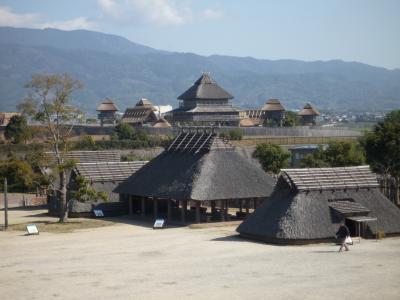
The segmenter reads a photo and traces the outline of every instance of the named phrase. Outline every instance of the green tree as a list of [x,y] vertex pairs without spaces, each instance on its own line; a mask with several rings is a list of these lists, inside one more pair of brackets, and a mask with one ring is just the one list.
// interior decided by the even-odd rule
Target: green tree
[[31,137],[32,133],[27,123],[27,120],[25,116],[16,115],[12,117],[11,117],[10,121],[7,125],[5,129],[4,134],[5,138],[13,143],[17,144],[22,142],[26,143]]
[[55,157],[55,165],[59,178],[58,198],[60,203],[59,221],[64,222],[68,219],[67,186],[67,169],[71,167],[71,162],[65,160],[63,153],[68,152],[67,141],[71,134],[74,124],[82,122],[83,114],[75,107],[70,103],[71,94],[75,91],[82,88],[82,84],[78,81],[66,74],[56,74],[52,75],[34,74],[30,82],[25,85],[30,91],[28,98],[21,103],[18,107],[22,112],[43,124],[47,131],[48,141],[52,146]]
[[396,110],[391,112],[385,117],[384,121],[377,124],[372,131],[366,133],[362,142],[365,149],[367,162],[369,163],[373,170],[384,177],[385,181],[385,189],[386,187],[387,181],[390,176],[394,178],[396,186],[396,202],[400,203],[399,187],[400,183],[400,110]]
[[361,165],[365,163],[365,157],[363,151],[363,149],[360,144],[353,142],[330,142],[326,150],[323,150],[321,147],[313,153],[307,155],[302,159],[300,163],[302,167],[333,167],[354,166]]
[[82,176],[78,176],[75,178],[75,182],[77,187],[76,191],[72,191],[71,193],[72,197],[79,201],[84,202],[88,201],[88,202],[101,200],[103,201],[107,201],[108,197],[107,193],[103,192],[99,192],[90,186],[89,181],[87,180]]
[[285,127],[289,127],[298,126],[300,123],[299,119],[298,114],[292,111],[286,111],[285,113],[285,117],[283,121],[283,126]]
[[253,157],[259,160],[263,168],[267,172],[273,173],[275,174],[279,173],[280,169],[287,167],[289,164],[290,153],[282,149],[279,145],[264,143],[258,145],[253,153]]
[[6,160],[0,162],[0,178],[7,178],[8,186],[9,191],[18,192],[26,192],[34,190],[35,184],[35,175],[29,163],[20,159],[13,155]]
[[353,142],[332,142],[328,144],[328,148],[324,152],[324,159],[328,164],[328,165],[332,167],[353,166],[361,165],[365,163],[365,157],[362,148],[359,143]]
[[121,140],[132,139],[132,138],[134,135],[134,131],[131,125],[130,125],[126,123],[119,123],[115,128],[115,130],[114,131],[118,139]]
[[316,151],[310,154],[305,155],[301,160],[299,165],[303,168],[313,168],[330,167],[329,163],[325,161],[325,155],[324,151],[322,147],[319,147]]

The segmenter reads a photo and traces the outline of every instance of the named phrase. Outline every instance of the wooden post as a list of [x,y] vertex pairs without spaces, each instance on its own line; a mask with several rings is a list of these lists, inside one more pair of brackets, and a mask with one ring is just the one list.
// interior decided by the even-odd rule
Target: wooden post
[[243,210],[243,205],[242,200],[241,198],[239,201],[239,210],[241,214]]
[[214,215],[215,213],[216,202],[215,201],[211,201],[211,214]]
[[129,216],[132,216],[133,214],[133,199],[131,198],[134,198],[130,195],[128,196],[129,212]]
[[145,215],[145,198],[143,197],[141,197],[141,215],[144,219]]
[[221,200],[220,202],[221,210],[220,208],[221,218],[221,222],[225,221],[225,215],[224,204],[224,200]]
[[200,201],[196,201],[196,223],[200,223]]
[[229,220],[229,200],[225,200],[225,220]]
[[7,182],[7,178],[4,178],[4,208],[5,226],[5,231],[8,227],[8,205],[7,188],[8,190]]
[[182,223],[185,223],[186,221],[186,216],[187,204],[187,200],[182,200],[181,205],[181,219]]
[[254,211],[256,210],[257,204],[257,199],[253,199],[253,203]]
[[172,220],[172,200],[170,199],[166,200],[168,201],[167,204],[167,220],[170,221]]
[[246,199],[245,201],[246,215],[247,217],[249,214],[249,199]]
[[158,199],[156,198],[154,199],[153,200],[153,209],[154,219],[157,219],[158,215]]

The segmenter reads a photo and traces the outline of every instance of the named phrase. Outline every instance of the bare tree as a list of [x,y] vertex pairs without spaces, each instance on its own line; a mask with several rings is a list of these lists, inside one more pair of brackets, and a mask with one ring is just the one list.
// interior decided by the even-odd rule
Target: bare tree
[[71,134],[74,125],[82,121],[83,114],[75,107],[70,102],[71,94],[77,90],[83,88],[82,84],[78,81],[66,74],[55,74],[51,75],[35,74],[25,86],[30,89],[29,95],[22,103],[18,105],[18,109],[24,113],[31,116],[34,120],[38,121],[45,126],[47,133],[47,141],[51,144],[55,157],[55,164],[59,177],[59,187],[57,191],[59,204],[59,222],[65,222],[68,218],[67,187],[67,169],[71,166],[71,162],[65,160],[65,154],[68,150],[67,144],[68,138]]

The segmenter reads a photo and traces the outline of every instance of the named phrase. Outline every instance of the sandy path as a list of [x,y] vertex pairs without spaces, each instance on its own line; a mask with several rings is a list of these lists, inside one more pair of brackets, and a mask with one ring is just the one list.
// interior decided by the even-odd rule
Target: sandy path
[[330,245],[319,245],[295,247],[291,246],[284,247],[261,244],[230,237],[234,228],[213,228],[201,229],[173,228],[157,231],[141,226],[122,224],[116,226],[82,230],[66,234],[43,233],[38,236],[25,236],[20,232],[0,232],[0,299],[209,299],[370,299],[400,299],[400,237],[378,241],[365,241],[352,247],[350,253],[336,253],[337,247]]

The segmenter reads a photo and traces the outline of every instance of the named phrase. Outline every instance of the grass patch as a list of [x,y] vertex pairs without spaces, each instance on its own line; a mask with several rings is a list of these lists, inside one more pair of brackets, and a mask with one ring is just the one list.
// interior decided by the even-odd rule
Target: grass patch
[[111,226],[115,224],[114,222],[103,219],[84,219],[80,220],[72,220],[65,223],[61,223],[49,221],[43,221],[26,223],[13,225],[9,226],[9,230],[26,231],[26,224],[35,224],[40,232],[59,233],[69,233],[77,230],[95,228],[102,227]]

